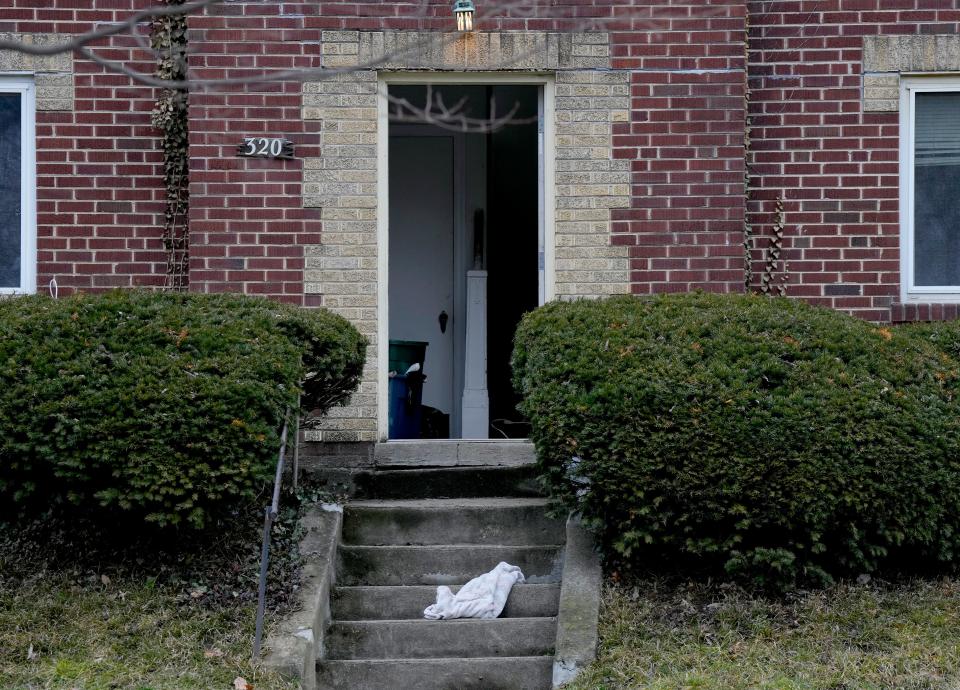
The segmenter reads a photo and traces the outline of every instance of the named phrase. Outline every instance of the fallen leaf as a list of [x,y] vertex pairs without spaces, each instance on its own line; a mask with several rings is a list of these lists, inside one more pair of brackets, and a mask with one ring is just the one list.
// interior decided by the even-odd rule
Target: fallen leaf
[[247,680],[242,677],[237,676],[234,680],[233,686],[235,690],[254,690],[254,686],[246,681]]
[[213,649],[209,649],[204,651],[205,658],[219,658],[224,656],[224,652],[220,650],[215,648]]
[[107,575],[103,574],[100,578],[101,582],[104,586],[108,586],[111,584],[111,580]]

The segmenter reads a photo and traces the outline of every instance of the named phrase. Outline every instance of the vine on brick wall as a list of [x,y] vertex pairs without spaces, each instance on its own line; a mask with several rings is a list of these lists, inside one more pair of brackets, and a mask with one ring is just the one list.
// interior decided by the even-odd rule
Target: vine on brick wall
[[785,217],[783,199],[779,197],[776,200],[773,233],[769,240],[769,244],[764,253],[764,268],[761,278],[760,290],[761,294],[785,296],[787,289],[787,283],[789,279],[789,266],[787,262],[783,261],[783,269],[778,282],[776,278],[777,269],[781,261],[783,241],[785,226]]
[[[789,279],[789,263],[782,261],[782,269],[778,279],[777,274],[781,261],[785,228],[785,215],[782,197],[776,199],[773,233],[762,255],[764,268],[761,274],[759,287],[755,283],[755,274],[753,268],[753,253],[756,243],[756,237],[753,226],[750,222],[751,179],[752,165],[752,119],[750,115],[751,91],[748,77],[745,76],[744,101],[745,115],[744,156],[744,188],[745,202],[743,247],[744,253],[744,284],[747,291],[755,289],[768,296],[785,296]],[[745,64],[749,64],[750,19],[748,14],[745,22],[744,51]]]
[[[186,290],[188,284],[189,238],[189,218],[188,93],[186,89],[162,89],[152,113],[152,123],[162,134],[166,203],[163,242],[167,262],[165,288],[176,291]],[[151,45],[159,56],[155,76],[165,80],[182,81],[187,79],[187,22],[184,13],[156,17],[151,24]],[[182,5],[186,0],[161,0],[169,5]]]

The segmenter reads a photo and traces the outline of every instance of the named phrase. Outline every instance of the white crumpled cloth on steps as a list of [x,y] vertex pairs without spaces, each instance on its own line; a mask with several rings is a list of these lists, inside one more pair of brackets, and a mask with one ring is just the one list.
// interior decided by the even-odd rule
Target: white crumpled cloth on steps
[[519,567],[500,562],[493,570],[469,581],[454,595],[449,587],[440,585],[437,589],[437,602],[424,610],[424,618],[432,620],[466,618],[493,619],[498,617],[502,611],[514,584],[523,583],[525,579]]

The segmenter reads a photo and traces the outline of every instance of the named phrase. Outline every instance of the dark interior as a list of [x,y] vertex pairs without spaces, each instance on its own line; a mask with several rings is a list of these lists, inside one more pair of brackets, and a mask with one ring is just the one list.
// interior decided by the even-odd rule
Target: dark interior
[[[511,382],[510,360],[514,333],[522,315],[538,307],[538,177],[537,126],[536,121],[506,126],[490,134],[488,140],[488,250],[487,254],[488,284],[488,385],[490,400],[491,438],[506,436],[527,437],[529,428],[524,424],[509,424],[523,419],[515,407],[519,401]],[[498,111],[506,112],[517,107],[517,120],[535,119],[537,112],[537,89],[529,86],[497,86],[492,88]]]

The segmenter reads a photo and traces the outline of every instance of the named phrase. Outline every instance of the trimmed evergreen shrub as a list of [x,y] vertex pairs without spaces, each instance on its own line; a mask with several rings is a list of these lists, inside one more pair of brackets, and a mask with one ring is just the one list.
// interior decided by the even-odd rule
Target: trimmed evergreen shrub
[[641,299],[628,297],[549,304],[526,316],[517,333],[513,361],[515,386],[524,398],[520,409],[530,418],[541,470],[551,491],[601,535],[608,554],[625,565],[641,565],[654,556],[724,568],[729,574],[780,587],[800,582],[825,582],[836,576],[873,572],[896,556],[909,556],[916,563],[944,563],[956,559],[960,529],[960,416],[956,402],[959,346],[947,354],[929,331],[885,328],[798,301],[751,296],[693,294]]
[[345,399],[357,386],[365,356],[366,340],[345,320],[326,311],[301,309],[258,298],[230,295],[177,294],[141,291],[119,291],[97,295],[81,294],[56,300],[38,295],[0,301],[0,496],[20,502],[62,501],[127,510],[154,523],[202,526],[211,515],[260,492],[273,475],[285,411],[296,408],[298,392],[302,391],[301,407],[322,413]]

